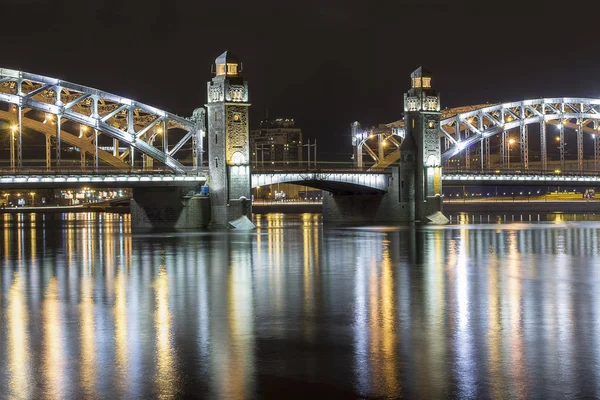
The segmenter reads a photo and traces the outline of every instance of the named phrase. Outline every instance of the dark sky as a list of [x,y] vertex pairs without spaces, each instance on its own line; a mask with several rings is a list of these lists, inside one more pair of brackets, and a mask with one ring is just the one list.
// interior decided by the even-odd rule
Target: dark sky
[[100,0],[1,0],[0,34],[3,50],[0,56],[0,66],[52,76],[115,93],[186,116],[206,100],[206,82],[210,77],[211,62],[226,49],[241,57],[250,87],[252,126],[264,117],[267,106],[271,117],[293,117],[309,138],[318,138],[321,159],[346,159],[350,156],[349,125],[355,119],[369,126],[401,119],[403,95],[409,84],[409,73],[422,64],[434,73],[433,85],[441,92],[443,107],[524,99],[532,97],[569,96],[600,97],[600,29],[595,17],[587,19],[586,12],[597,8],[596,1],[571,1],[556,9],[553,2],[522,1],[514,2],[418,0],[374,1],[302,1]]

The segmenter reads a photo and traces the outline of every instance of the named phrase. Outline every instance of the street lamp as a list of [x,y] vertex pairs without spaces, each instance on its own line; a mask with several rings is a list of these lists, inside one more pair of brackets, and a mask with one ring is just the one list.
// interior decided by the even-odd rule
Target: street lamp
[[13,170],[16,166],[15,155],[15,144],[16,140],[15,135],[18,130],[18,125],[11,125],[10,128],[10,161],[11,167]]
[[32,200],[31,205],[31,206],[35,206],[35,192],[31,192],[29,193],[30,195]]
[[517,142],[512,138],[508,140],[508,150],[507,161],[508,169],[510,169],[510,157],[511,145],[515,144]]

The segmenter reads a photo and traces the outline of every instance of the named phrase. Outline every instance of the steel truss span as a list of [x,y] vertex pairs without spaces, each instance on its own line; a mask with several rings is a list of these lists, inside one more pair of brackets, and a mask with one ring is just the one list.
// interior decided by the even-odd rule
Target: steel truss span
[[[467,161],[471,152],[480,143],[481,169],[489,168],[489,138],[500,134],[505,140],[507,131],[514,130],[519,132],[520,161],[524,169],[529,168],[529,163],[528,126],[538,123],[540,130],[540,167],[546,170],[548,159],[546,129],[547,124],[557,125],[559,132],[560,161],[564,164],[565,150],[564,127],[577,130],[577,162],[581,171],[583,167],[583,133],[594,134],[594,161],[595,169],[600,169],[600,140],[596,140],[600,131],[600,99],[580,98],[564,98],[535,99],[501,104],[470,106],[443,110],[440,125],[443,152],[442,158],[445,162],[463,152]],[[384,168],[399,160],[399,144],[404,136],[404,122],[402,120],[368,130],[360,129],[360,124],[352,123],[352,142],[355,147],[355,163],[362,167],[363,148],[369,154],[375,163],[373,168]],[[380,142],[379,153],[370,149],[366,142],[379,138]],[[503,164],[505,159],[505,144],[503,140],[501,149]],[[395,136],[396,140],[391,141],[386,138]],[[388,152],[381,149],[388,144]]]
[[[11,121],[11,167],[17,169],[22,167],[22,141],[23,127],[28,125],[35,130],[40,121],[26,121],[35,117],[28,115],[34,110],[45,114],[44,124],[50,119],[54,128],[52,132],[43,132],[46,136],[46,167],[51,170],[52,160],[57,168],[61,167],[61,143],[65,142],[81,149],[83,164],[86,153],[91,153],[96,169],[100,160],[114,166],[135,165],[136,151],[141,154],[144,168],[152,169],[154,160],[176,173],[187,171],[190,166],[200,171],[202,164],[202,139],[205,135],[205,114],[202,108],[195,110],[192,117],[186,118],[113,94],[58,79],[14,70],[0,68],[0,102],[9,103],[9,112],[3,111],[0,118]],[[113,139],[112,156],[98,147],[98,135],[105,135]],[[78,141],[64,130],[65,123],[79,125]],[[183,147],[191,147],[191,154],[187,167],[178,156]],[[51,136],[56,143],[56,159],[51,160],[50,141]]]

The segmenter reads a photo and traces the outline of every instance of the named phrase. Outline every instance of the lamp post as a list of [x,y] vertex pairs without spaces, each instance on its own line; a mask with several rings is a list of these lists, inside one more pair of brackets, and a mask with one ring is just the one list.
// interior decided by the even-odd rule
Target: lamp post
[[516,142],[513,138],[509,139],[507,145],[508,149],[507,158],[507,166],[510,171],[510,159],[511,145],[512,145]]
[[11,168],[13,171],[16,167],[15,150],[15,141],[16,143],[15,134],[18,129],[18,125],[12,125],[10,128],[10,162]]
[[31,200],[31,206],[35,206],[35,192],[31,192],[29,193],[31,197],[32,202]]

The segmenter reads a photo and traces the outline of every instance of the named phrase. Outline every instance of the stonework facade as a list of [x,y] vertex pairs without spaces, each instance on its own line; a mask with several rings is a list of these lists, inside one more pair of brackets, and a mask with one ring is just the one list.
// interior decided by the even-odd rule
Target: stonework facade
[[244,215],[251,219],[251,193],[249,131],[248,109],[250,105],[248,101],[248,88],[247,83],[241,75],[241,63],[233,56],[226,52],[216,59],[215,64],[216,75],[207,85],[208,102],[207,106],[208,128],[208,150],[209,182],[212,212],[211,226],[218,227],[226,227],[229,222]]

